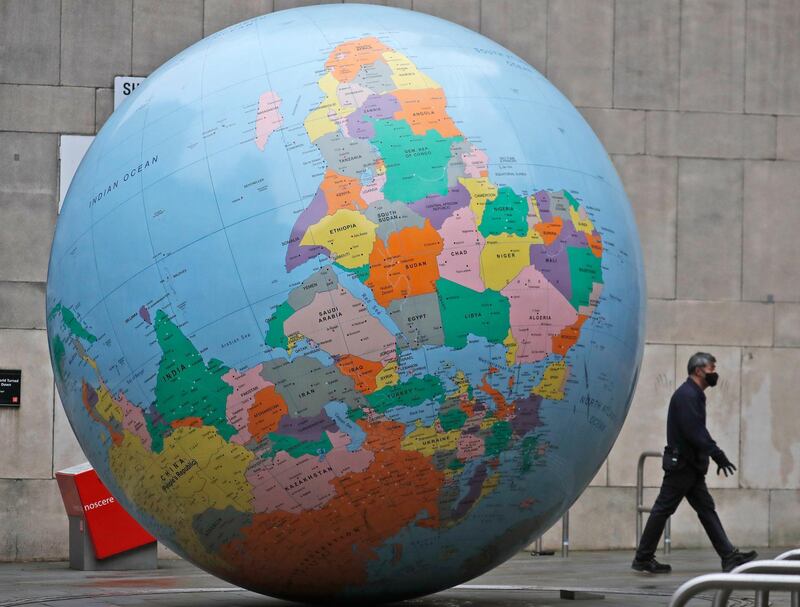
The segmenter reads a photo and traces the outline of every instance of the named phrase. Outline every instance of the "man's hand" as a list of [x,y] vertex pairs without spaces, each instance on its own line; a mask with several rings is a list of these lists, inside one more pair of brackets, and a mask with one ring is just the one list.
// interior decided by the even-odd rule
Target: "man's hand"
[[736,469],[736,466],[729,462],[725,465],[718,465],[717,474],[718,476],[720,473],[720,471],[724,472],[726,478],[727,477],[733,474]]
[[718,467],[717,471],[717,475],[719,475],[721,471],[725,473],[725,477],[731,476],[736,469],[733,463],[729,461],[725,453],[720,450],[717,454],[711,456],[713,460],[714,460]]

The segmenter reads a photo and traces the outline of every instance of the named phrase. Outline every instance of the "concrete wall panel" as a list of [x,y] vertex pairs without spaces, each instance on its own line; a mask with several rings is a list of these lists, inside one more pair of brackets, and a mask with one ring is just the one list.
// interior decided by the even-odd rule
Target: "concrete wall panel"
[[17,408],[0,408],[0,443],[3,447],[3,456],[0,460],[0,478],[51,478],[52,470],[53,410],[53,380],[45,331],[2,329],[0,333],[0,368],[22,370],[21,405]]
[[644,2],[637,0],[617,0],[615,6],[614,107],[640,109],[678,109],[679,75],[680,0],[651,0]]
[[749,348],[744,351],[742,363],[741,482],[745,488],[763,488],[800,489],[800,418],[798,414],[796,377],[800,362],[800,349],[793,348],[771,349]]
[[[609,475],[609,486],[635,486],[637,465],[640,454],[645,451],[661,451],[666,443],[666,423],[669,400],[676,386],[675,365],[675,347],[667,345],[646,345],[640,376],[632,405],[621,432],[608,458]],[[658,486],[662,480],[661,461],[655,458],[648,458],[645,463],[644,478],[645,486]]]
[[683,0],[681,14],[680,109],[688,110],[742,112],[744,103],[745,13],[745,0]]
[[741,296],[742,246],[742,212],[743,165],[741,161],[729,161],[698,159],[680,159],[678,182],[677,281],[677,295],[678,299],[725,300],[739,300]]
[[521,3],[516,0],[482,0],[480,19],[481,33],[504,46],[521,57],[543,74],[546,74],[547,40],[547,0],[531,0]]
[[14,480],[2,479],[0,483],[0,495],[7,496],[4,502],[4,508],[0,509],[0,547],[12,547],[0,553],[0,560],[43,560],[66,559],[68,555],[68,521],[55,479],[43,480]]
[[113,89],[103,89],[101,88],[96,90],[95,129],[97,133],[102,127],[113,112],[114,110]]
[[[701,346],[679,346],[676,350],[676,368],[675,375],[678,386],[687,379],[687,363],[692,354],[699,351],[709,352],[717,358],[717,370],[720,375],[720,380],[717,386],[706,390],[707,427],[712,437],[734,465],[740,468],[740,461],[741,371],[741,348],[735,347]],[[739,471],[728,477],[716,474],[717,467],[712,460],[707,477],[707,483],[709,487],[739,488]]]
[[795,0],[748,0],[747,7],[745,98],[745,111],[749,113],[800,114],[800,46],[797,41],[800,28],[800,4]]
[[131,66],[132,10],[132,0],[62,0],[61,45],[61,83],[65,85],[90,86],[112,86],[114,75],[125,75],[130,73]]
[[413,6],[414,10],[430,14],[449,20],[476,31],[480,31],[481,27],[481,0],[413,0]]
[[673,158],[661,158],[649,156],[615,156],[613,159],[635,212],[636,220],[643,249],[648,297],[675,298],[677,186],[677,160]]
[[647,153],[652,155],[715,158],[762,158],[771,159],[775,157],[776,145],[776,118],[772,116],[763,116],[736,114],[692,112],[647,112]]
[[3,132],[0,136],[0,192],[18,192],[32,194],[56,195],[57,187],[57,174],[58,144],[56,135],[27,133]]
[[548,13],[547,58],[547,76],[574,104],[596,107],[611,107],[613,100],[612,77],[614,42],[613,37],[614,5],[612,0],[550,0]]
[[45,284],[41,282],[0,282],[0,329],[45,329]]
[[777,116],[777,148],[776,157],[779,159],[792,160],[800,160],[800,117],[786,116]]
[[203,37],[203,0],[172,0],[168,3],[157,0],[134,0],[132,70],[134,75],[146,76],[162,64]]
[[0,281],[46,282],[50,247],[54,231],[56,217],[57,203],[51,195],[4,192],[0,191],[0,207],[3,213],[3,219],[0,223],[0,259],[8,260],[0,266]]
[[599,469],[595,476],[590,483],[590,486],[608,486],[608,460],[606,460]]
[[646,112],[642,111],[623,110],[596,108],[579,108],[580,112],[595,132],[609,154],[624,154],[628,155],[645,154],[645,118]]
[[0,84],[0,131],[17,131],[86,134],[94,134],[94,90],[90,88],[17,85]]
[[775,305],[775,317],[774,338],[775,346],[782,347],[800,347],[800,304],[784,303],[779,303]]
[[712,494],[716,503],[718,513],[728,535],[734,545],[739,546],[744,550],[752,546],[766,546],[769,542],[769,493],[765,491],[751,491],[740,489],[712,489]]
[[7,496],[0,511],[0,562],[7,561],[14,561],[17,557],[16,516],[16,508],[12,498],[15,494],[15,485],[24,483],[24,481],[9,480],[0,480],[0,490],[3,496]]
[[648,316],[647,343],[654,343],[697,345],[712,345],[716,346],[733,345],[745,346],[750,345],[771,346],[773,333],[773,306],[754,302],[712,302],[681,300],[659,300],[653,299],[648,301]]
[[800,518],[797,514],[800,510],[800,491],[794,490],[775,490],[770,492],[770,518],[769,537],[771,546],[782,546],[793,548],[800,546]]
[[4,0],[0,6],[0,82],[26,84],[59,84],[59,29],[61,10],[60,3],[52,0]]
[[770,300],[800,302],[800,281],[789,279],[797,275],[797,261],[800,257],[800,239],[797,234],[797,227],[800,223],[800,163],[784,161],[772,162],[746,162],[744,177],[744,207],[743,268],[743,299],[765,301]]
[[[609,549],[629,549],[634,547],[636,501],[635,488],[619,487],[589,487],[572,507],[570,511],[570,548],[578,550]],[[561,525],[556,525],[559,533]],[[603,521],[602,525],[597,523]]]
[[203,35],[207,36],[229,26],[254,17],[268,13],[273,11],[274,5],[273,0],[237,0],[233,1],[227,0],[205,0],[203,20]]

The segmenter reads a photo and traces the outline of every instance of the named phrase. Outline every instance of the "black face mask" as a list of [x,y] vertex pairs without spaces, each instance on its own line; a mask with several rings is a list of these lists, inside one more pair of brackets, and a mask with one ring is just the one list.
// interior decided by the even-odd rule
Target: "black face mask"
[[719,377],[718,373],[715,372],[711,373],[706,373],[705,380],[709,387],[713,387],[717,385]]

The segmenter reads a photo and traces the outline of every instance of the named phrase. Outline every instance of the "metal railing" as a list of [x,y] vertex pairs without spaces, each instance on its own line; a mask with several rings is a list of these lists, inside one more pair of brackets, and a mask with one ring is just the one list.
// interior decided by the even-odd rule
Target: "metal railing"
[[800,549],[792,549],[781,554],[776,557],[775,556],[775,560],[789,560],[791,561],[800,560]]
[[800,549],[794,549],[783,553],[773,560],[762,560],[745,563],[734,569],[731,573],[702,575],[686,582],[675,591],[668,607],[683,607],[693,598],[705,590],[716,590],[712,607],[726,607],[733,591],[755,591],[755,607],[768,607],[770,592],[779,591],[790,592],[791,607],[800,607],[800,561]]
[[[637,465],[637,486],[636,497],[637,501],[636,524],[636,532],[635,545],[638,545],[643,531],[643,514],[651,512],[652,508],[644,506],[644,464],[646,459],[650,457],[662,458],[662,453],[655,451],[647,451],[642,453],[639,457]],[[670,554],[671,550],[671,518],[667,518],[664,533],[664,554]]]
[[790,592],[800,590],[800,576],[792,575],[760,574],[756,573],[752,574],[744,573],[737,574],[727,573],[718,573],[702,575],[688,581],[676,590],[670,602],[668,607],[684,607],[691,598],[704,591],[709,590],[756,591],[783,591]]
[[[562,538],[561,555],[564,559],[569,556],[569,510],[567,510],[562,517]],[[535,540],[534,548],[531,552],[531,556],[541,556],[555,554],[551,551],[545,551],[543,548],[543,536],[541,536]]]
[[[800,561],[800,549],[794,549],[785,552],[775,557],[775,561]],[[790,595],[791,599],[791,607],[800,607],[800,592],[796,591],[792,591]],[[764,607],[768,607],[769,603],[769,593],[768,591],[761,597]],[[758,601],[760,597],[756,596],[756,601]]]
[[[794,561],[782,560],[760,560],[742,564],[730,573],[735,575],[751,573],[790,575],[800,575],[800,563]],[[726,607],[732,593],[732,589],[722,588],[716,594],[713,603],[713,607]],[[769,590],[756,590],[755,607],[768,607],[769,603]],[[798,595],[797,590],[792,593],[792,607],[797,607]]]

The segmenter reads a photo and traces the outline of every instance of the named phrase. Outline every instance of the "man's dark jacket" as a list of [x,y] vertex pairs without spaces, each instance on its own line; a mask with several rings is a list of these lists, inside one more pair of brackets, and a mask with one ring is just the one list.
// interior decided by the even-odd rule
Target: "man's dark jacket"
[[669,448],[678,450],[681,459],[704,475],[707,471],[709,466],[709,456],[714,457],[722,452],[710,435],[706,427],[706,399],[704,391],[689,377],[675,392],[670,400],[667,423],[667,444]]

